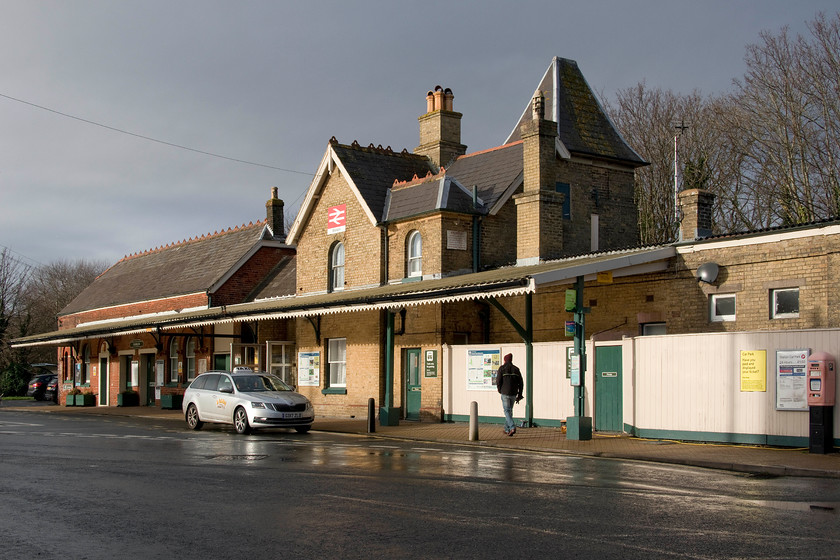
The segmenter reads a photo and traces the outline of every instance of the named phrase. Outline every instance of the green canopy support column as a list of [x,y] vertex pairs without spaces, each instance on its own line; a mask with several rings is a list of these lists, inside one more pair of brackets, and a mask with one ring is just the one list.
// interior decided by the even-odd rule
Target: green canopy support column
[[585,341],[585,315],[590,309],[583,307],[584,277],[578,276],[576,280],[574,318],[575,325],[574,350],[579,359],[579,381],[574,388],[574,416],[568,417],[566,422],[567,430],[566,438],[570,440],[592,440],[592,417],[585,416],[585,380],[586,364]]
[[526,424],[530,427],[534,427],[533,416],[533,332],[532,309],[532,293],[525,293],[525,325],[523,326],[500,304],[496,298],[492,297],[487,300],[508,320],[523,340],[525,344],[526,355],[525,372],[525,382]]
[[395,426],[399,425],[400,409],[393,406],[394,368],[394,325],[395,314],[389,310],[386,310],[386,319],[385,358],[384,362],[385,374],[385,387],[384,404],[379,410],[380,424],[383,426]]

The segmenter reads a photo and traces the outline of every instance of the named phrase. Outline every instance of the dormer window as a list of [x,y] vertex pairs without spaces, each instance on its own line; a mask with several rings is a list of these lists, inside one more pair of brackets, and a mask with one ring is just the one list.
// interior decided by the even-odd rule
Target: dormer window
[[344,286],[344,277],[345,251],[343,243],[337,241],[331,249],[329,257],[329,282],[328,291],[331,292],[342,290]]
[[414,231],[408,236],[407,251],[407,277],[422,277],[422,237],[419,231]]

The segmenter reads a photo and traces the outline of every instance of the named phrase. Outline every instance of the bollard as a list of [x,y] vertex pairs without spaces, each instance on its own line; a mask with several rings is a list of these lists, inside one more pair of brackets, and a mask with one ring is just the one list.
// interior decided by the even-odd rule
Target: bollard
[[470,407],[469,434],[469,441],[478,441],[479,437],[478,428],[478,404],[476,401],[472,401]]
[[368,403],[367,428],[367,433],[375,433],[375,402],[374,398],[369,398]]

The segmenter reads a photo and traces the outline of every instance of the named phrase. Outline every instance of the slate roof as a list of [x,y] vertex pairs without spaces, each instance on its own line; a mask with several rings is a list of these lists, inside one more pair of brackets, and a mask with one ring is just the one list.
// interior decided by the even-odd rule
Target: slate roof
[[343,145],[336,142],[330,142],[333,149],[374,216],[382,218],[388,190],[396,181],[411,181],[415,176],[423,177],[436,171],[427,157],[406,152],[393,152],[390,148],[372,147],[363,147],[355,142],[351,145]]
[[453,177],[470,192],[473,186],[478,186],[478,195],[488,209],[493,207],[505,193],[516,188],[522,182],[523,170],[523,149],[521,140],[513,143],[488,150],[458,157],[446,172],[447,176]]
[[481,213],[482,211],[473,207],[472,194],[446,172],[436,175],[429,175],[425,178],[399,184],[395,183],[386,202],[383,221],[393,221],[419,215],[438,210],[469,214]]
[[[625,141],[607,115],[574,60],[555,57],[536,90],[544,93],[546,111],[545,118],[558,123],[558,136],[569,152],[620,161],[635,166],[648,165]],[[521,118],[507,139],[506,144],[520,139],[519,129],[525,120],[531,119],[530,99]]]
[[256,287],[250,296],[246,297],[246,301],[252,301],[261,299],[281,297],[295,295],[296,291],[296,256],[292,255],[282,257],[280,261],[261,284]]
[[218,281],[247,253],[259,242],[263,235],[266,225],[265,221],[249,224],[126,257],[115,264],[98,277],[69,304],[59,314],[66,315],[94,309],[206,291]]

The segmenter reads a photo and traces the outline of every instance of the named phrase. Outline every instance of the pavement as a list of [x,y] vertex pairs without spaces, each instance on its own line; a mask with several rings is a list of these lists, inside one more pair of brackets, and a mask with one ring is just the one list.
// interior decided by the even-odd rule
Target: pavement
[[[367,419],[317,418],[312,431],[354,434],[364,437],[444,443],[458,446],[546,453],[643,461],[718,469],[746,473],[758,476],[783,476],[840,478],[840,453],[837,449],[827,454],[810,453],[808,448],[789,448],[728,444],[719,444],[646,439],[624,435],[593,434],[591,441],[569,440],[560,428],[517,428],[515,436],[506,436],[500,424],[478,424],[478,439],[471,441],[468,423],[446,422],[442,423],[402,421],[398,426],[381,426],[377,422],[374,433],[368,433]],[[180,410],[165,410],[155,407],[62,407],[54,404],[31,401],[11,401],[7,399],[0,403],[0,411],[13,409],[44,413],[103,416],[125,416],[151,418],[183,423],[184,419]]]

